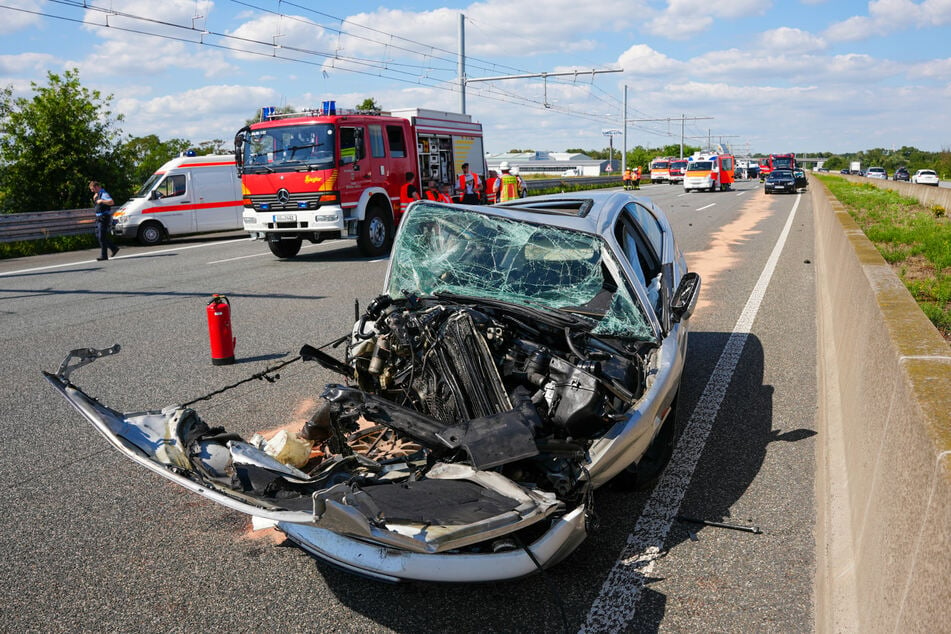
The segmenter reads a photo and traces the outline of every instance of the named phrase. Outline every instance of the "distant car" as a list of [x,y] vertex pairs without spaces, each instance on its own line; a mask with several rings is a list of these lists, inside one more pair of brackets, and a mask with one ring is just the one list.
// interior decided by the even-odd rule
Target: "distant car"
[[844,168],[840,170],[840,174],[844,174],[847,175],[851,173],[849,169],[848,168]]
[[791,192],[795,193],[797,189],[795,176],[792,170],[773,170],[765,179],[764,190],[766,194],[781,192]]
[[808,181],[804,169],[794,169],[793,172],[795,184],[795,189],[804,189],[808,186]]
[[887,180],[888,176],[886,170],[881,167],[869,167],[865,174],[865,176],[871,179]]
[[894,172],[893,176],[893,180],[898,181],[910,181],[910,175],[906,167],[900,167]]
[[816,170],[820,173],[829,173],[829,169],[827,168],[821,167]]
[[937,186],[939,185],[939,178],[934,170],[926,169],[919,170],[912,176],[911,181],[913,183]]

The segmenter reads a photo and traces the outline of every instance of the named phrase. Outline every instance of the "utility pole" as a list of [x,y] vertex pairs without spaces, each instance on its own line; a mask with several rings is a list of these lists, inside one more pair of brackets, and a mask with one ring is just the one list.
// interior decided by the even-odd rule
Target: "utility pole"
[[460,113],[466,114],[466,93],[465,88],[466,84],[465,69],[465,15],[460,13],[459,17],[458,34],[458,63],[457,67],[460,95]]

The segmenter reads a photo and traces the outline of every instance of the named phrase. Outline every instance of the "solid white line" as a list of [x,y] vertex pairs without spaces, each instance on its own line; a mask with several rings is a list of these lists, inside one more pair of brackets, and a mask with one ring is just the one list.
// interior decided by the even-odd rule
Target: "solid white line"
[[617,561],[605,580],[598,596],[590,608],[581,632],[613,632],[628,631],[636,615],[637,604],[647,580],[653,577],[654,562],[664,554],[662,550],[725,395],[787,238],[801,198],[800,193],[790,212],[785,225],[700,397],[676,446],[672,457],[645,506]]
[[[159,254],[212,246],[219,246],[235,240],[224,240],[220,242],[209,243],[165,249],[156,251],[152,250],[146,252],[108,258],[111,260],[139,258]],[[14,275],[33,272],[95,263],[98,260],[93,259],[53,265],[4,272],[0,272],[0,276]]]
[[696,209],[696,211],[700,211],[716,205],[716,203],[713,203],[709,204],[700,208]]
[[741,191],[736,194],[736,196],[741,196],[748,192],[746,191]]

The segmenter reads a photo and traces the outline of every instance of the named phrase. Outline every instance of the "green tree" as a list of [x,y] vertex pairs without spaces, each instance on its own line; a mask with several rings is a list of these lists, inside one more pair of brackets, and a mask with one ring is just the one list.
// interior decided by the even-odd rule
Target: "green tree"
[[355,108],[360,111],[373,111],[378,112],[382,110],[382,109],[376,102],[374,98],[367,98],[362,102]]
[[132,186],[123,168],[122,138],[118,125],[123,117],[110,111],[112,96],[103,97],[99,91],[84,88],[80,83],[78,69],[71,69],[61,75],[49,72],[47,86],[30,83],[34,96],[13,98],[9,89],[0,94],[2,118],[0,122],[0,189],[4,193],[0,202],[3,212],[19,212],[91,207],[91,198],[87,183],[91,180],[100,180],[117,201],[129,196]]
[[176,138],[166,141],[162,141],[155,135],[149,135],[144,137],[133,137],[126,141],[122,146],[123,163],[128,179],[133,185],[138,186],[145,183],[152,174],[165,163],[191,147],[190,141]]

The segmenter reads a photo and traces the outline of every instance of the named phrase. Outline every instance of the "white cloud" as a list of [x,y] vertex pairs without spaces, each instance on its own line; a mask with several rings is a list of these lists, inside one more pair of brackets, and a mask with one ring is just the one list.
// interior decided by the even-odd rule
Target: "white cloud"
[[731,2],[719,2],[708,0],[667,0],[667,7],[658,15],[649,20],[645,26],[646,30],[653,35],[674,40],[688,39],[709,29],[715,18],[732,19],[764,14],[772,5],[771,0],[735,0]]
[[635,76],[664,74],[683,68],[683,62],[671,58],[645,45],[641,44],[630,47],[618,59],[618,67],[625,69],[625,74]]
[[[234,85],[211,85],[192,90],[166,94],[149,99],[141,99],[137,97],[119,96],[116,101],[116,110],[126,116],[125,131],[135,136],[157,134],[162,138],[176,137],[189,139],[197,142],[217,138],[230,140],[247,119],[253,116],[259,104],[277,103],[280,97],[271,89],[262,87]],[[147,94],[149,89],[143,86],[141,91],[132,86],[127,95]]]
[[43,18],[38,13],[44,3],[43,0],[13,0],[3,3],[7,6],[8,10],[4,12],[3,18],[0,22],[0,35],[3,35],[39,26]]
[[826,45],[823,39],[801,29],[788,27],[780,27],[764,32],[760,37],[760,43],[766,49],[775,51],[808,52],[824,49]]
[[887,34],[913,27],[918,28],[937,27],[951,24],[951,0],[925,0],[919,3],[909,0],[871,0],[868,4],[868,16],[854,16],[830,26],[825,33],[826,38],[832,41],[854,41]]
[[0,55],[0,74],[4,75],[25,74],[23,73],[37,75],[46,73],[47,69],[56,64],[57,58],[53,55],[41,53],[22,53],[14,55]]

